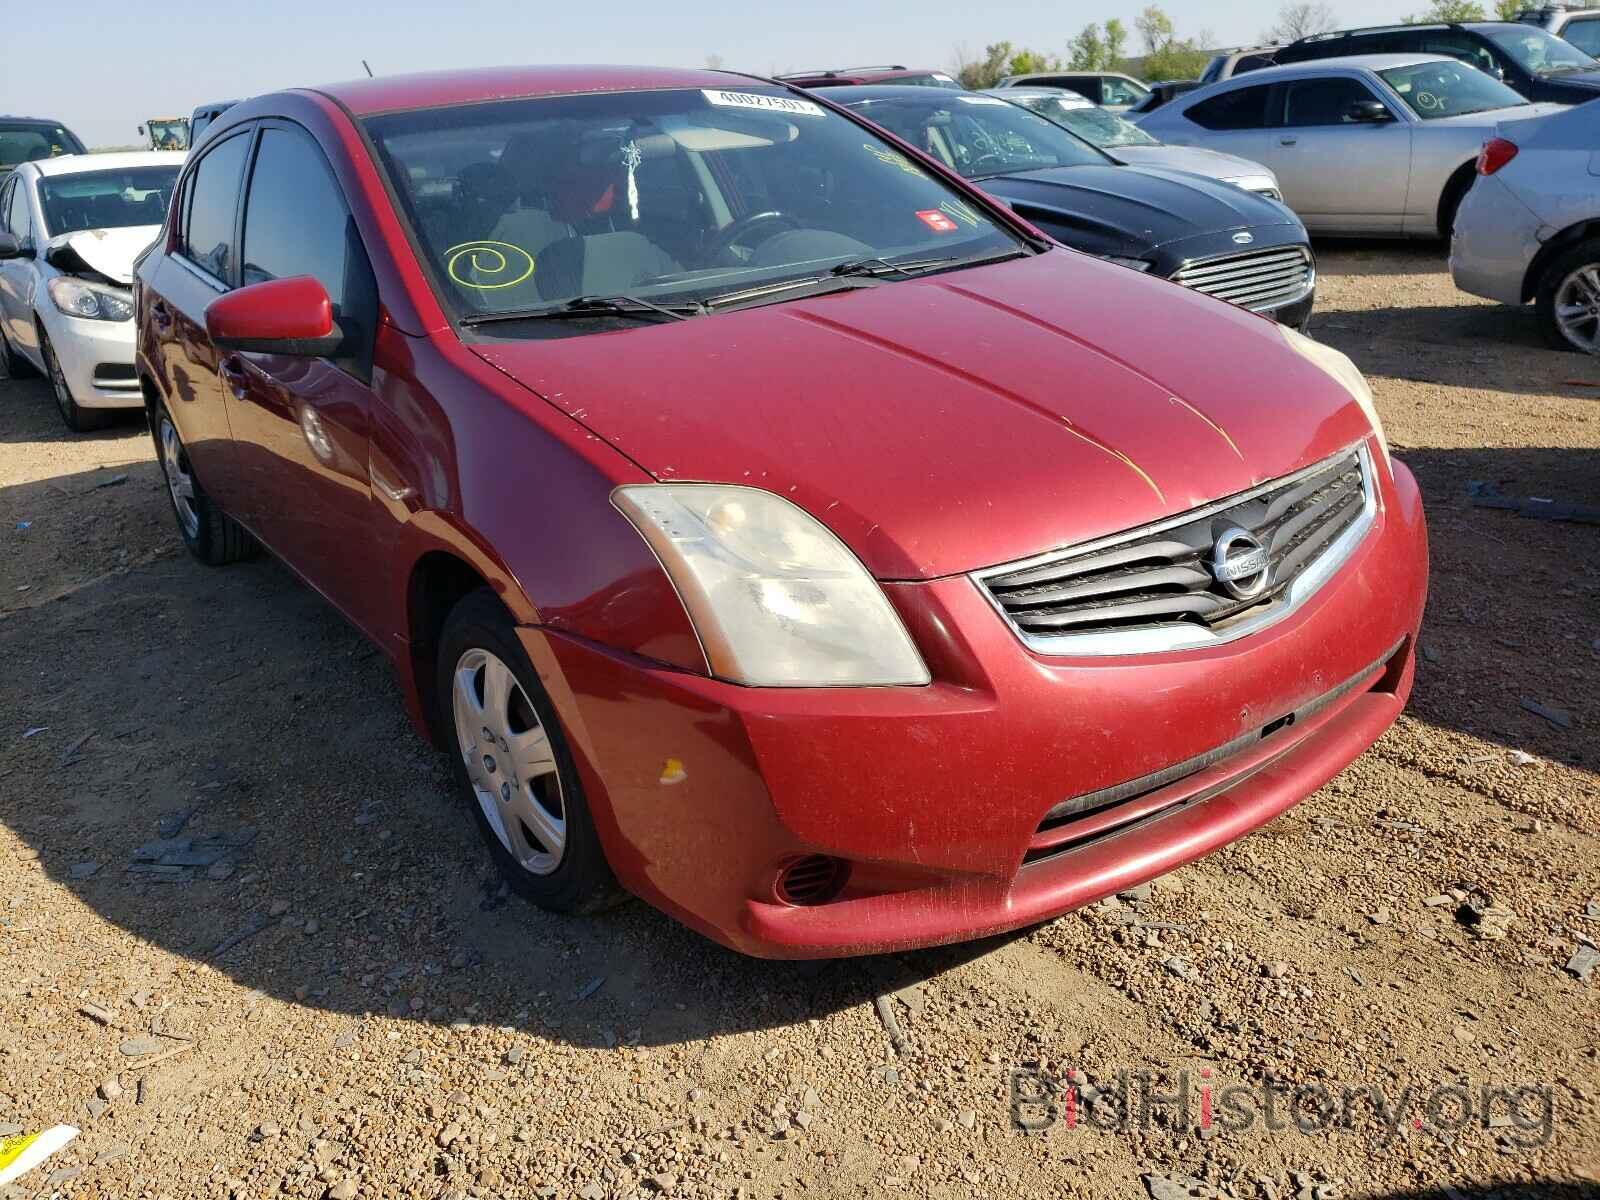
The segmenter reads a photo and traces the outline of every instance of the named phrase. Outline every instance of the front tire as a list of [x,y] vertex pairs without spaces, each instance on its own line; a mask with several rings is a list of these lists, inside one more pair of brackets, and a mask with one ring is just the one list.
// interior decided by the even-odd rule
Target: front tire
[[558,913],[595,912],[615,904],[623,895],[604,856],[573,762],[553,707],[517,638],[508,614],[493,593],[483,588],[464,597],[450,613],[439,641],[436,684],[442,726],[452,740],[452,771],[498,870],[513,890],[539,907]]
[[112,412],[82,407],[75,401],[66,377],[47,335],[40,329],[40,348],[59,414],[67,428],[74,433],[90,432],[107,427],[115,417]]
[[1536,288],[1537,311],[1542,331],[1549,344],[1558,349],[1575,350],[1590,354],[1600,354],[1600,237],[1580,243],[1552,260],[1543,270]]
[[153,410],[151,426],[157,458],[167,485],[180,535],[192,555],[208,565],[218,566],[254,557],[259,546],[245,529],[230,517],[205,491],[192,471],[186,450],[165,406],[158,402]]

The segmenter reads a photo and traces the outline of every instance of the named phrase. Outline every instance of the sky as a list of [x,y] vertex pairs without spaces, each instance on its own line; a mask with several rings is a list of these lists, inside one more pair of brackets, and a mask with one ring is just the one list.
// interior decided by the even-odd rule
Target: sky
[[[138,142],[137,126],[145,117],[187,115],[197,104],[361,76],[363,57],[377,74],[515,63],[622,63],[702,67],[715,54],[726,68],[766,74],[784,70],[879,63],[951,68],[961,47],[976,58],[987,43],[1003,40],[1058,54],[1086,23],[1119,16],[1129,27],[1146,0],[1069,0],[1047,5],[1034,0],[796,0],[783,3],[710,4],[697,0],[614,0],[602,5],[504,0],[345,2],[199,0],[173,5],[132,4],[124,0],[80,0],[63,4],[17,0],[27,17],[20,39],[9,39],[0,62],[0,113],[50,117],[65,123],[92,147]],[[1275,21],[1282,0],[1165,0],[1180,37],[1210,30],[1220,46],[1252,42]],[[1419,0],[1329,0],[1343,26],[1387,22],[1426,5]]]

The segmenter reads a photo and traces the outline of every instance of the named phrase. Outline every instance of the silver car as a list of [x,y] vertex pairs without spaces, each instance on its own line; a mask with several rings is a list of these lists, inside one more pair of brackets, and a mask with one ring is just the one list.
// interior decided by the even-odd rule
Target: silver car
[[1119,162],[1142,166],[1157,166],[1207,176],[1281,201],[1282,197],[1278,182],[1270,170],[1258,163],[1227,154],[1201,148],[1166,145],[1118,113],[1096,105],[1076,94],[1052,88],[1020,87],[990,89],[986,92],[1033,111],[1096,146]]
[[1499,129],[1480,154],[1479,177],[1458,211],[1450,258],[1451,274],[1460,289],[1514,306],[1534,301],[1547,339],[1555,346],[1600,354],[1600,195],[1594,165],[1600,158],[1595,122],[1600,118],[1600,101]]
[[1561,109],[1559,105],[1533,105],[1489,75],[1447,56],[1412,54],[1336,58],[1254,71],[1185,95],[1142,119],[1139,126],[1164,142],[1218,150],[1261,162],[1276,173],[1285,199],[1313,233],[1448,238],[1457,207],[1473,181],[1477,152],[1496,127]]

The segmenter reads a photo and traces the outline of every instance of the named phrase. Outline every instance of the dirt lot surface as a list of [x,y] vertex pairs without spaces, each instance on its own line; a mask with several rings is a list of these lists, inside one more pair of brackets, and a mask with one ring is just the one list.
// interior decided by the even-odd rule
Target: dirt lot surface
[[[1600,968],[1579,980],[1600,916],[1600,527],[1519,517],[1469,502],[1473,481],[1512,495],[1600,505],[1600,364],[1540,346],[1531,316],[1477,303],[1453,291],[1438,249],[1325,248],[1317,335],[1349,352],[1370,376],[1396,451],[1420,476],[1431,517],[1433,584],[1419,682],[1407,716],[1347,772],[1262,832],[1135,895],[994,943],[875,960],[809,964],[752,962],[716,948],[640,904],[585,921],[548,917],[503,894],[438,758],[413,736],[381,657],[271,560],[212,572],[183,555],[142,425],[87,437],[66,435],[39,380],[0,382],[0,1129],[73,1123],[80,1139],[4,1196],[337,1197],[917,1196],[1060,1197],[1596,1196],[1600,1172]],[[1011,1126],[1012,1068],[1087,1076],[1068,1121],[1031,1135]],[[1167,1105],[1141,1128],[1136,1074],[1121,1129],[1118,1072],[1155,1072],[1164,1095],[1189,1082],[1188,1111]],[[1249,1128],[1201,1128],[1204,1088],[1221,1116],[1225,1088],[1256,1117]],[[1316,1104],[1353,1084],[1373,1089],[1320,1132]],[[1527,1087],[1513,1112],[1484,1087]],[[154,861],[186,840],[189,868]],[[876,997],[902,1035],[897,1054]]]

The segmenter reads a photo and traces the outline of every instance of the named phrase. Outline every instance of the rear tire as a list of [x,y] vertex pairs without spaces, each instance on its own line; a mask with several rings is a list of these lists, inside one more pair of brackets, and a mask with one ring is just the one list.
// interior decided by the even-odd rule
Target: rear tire
[[36,376],[37,372],[31,363],[14,350],[4,332],[0,328],[0,365],[9,379],[21,379]]
[[68,429],[79,433],[90,432],[105,428],[113,422],[115,415],[113,411],[85,408],[77,404],[72,395],[70,387],[48,337],[41,328],[39,332],[41,353],[59,414]]
[[452,772],[500,874],[517,894],[548,911],[569,914],[600,912],[626,898],[606,860],[555,710],[515,635],[510,617],[492,592],[484,588],[466,595],[449,614],[439,640],[436,681],[440,727],[447,732]]
[[1537,311],[1541,329],[1548,343],[1554,348],[1600,355],[1600,237],[1580,243],[1555,257],[1542,271],[1535,290]]
[[168,490],[180,536],[191,553],[206,565],[218,566],[255,557],[259,544],[207,494],[190,467],[187,454],[164,404],[157,402],[152,414],[151,426],[157,456]]

